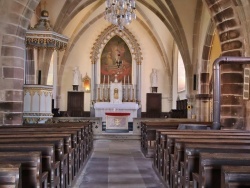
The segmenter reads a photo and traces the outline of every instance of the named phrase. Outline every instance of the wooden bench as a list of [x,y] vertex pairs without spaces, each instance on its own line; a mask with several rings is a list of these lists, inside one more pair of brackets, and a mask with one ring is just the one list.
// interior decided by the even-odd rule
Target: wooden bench
[[194,178],[193,184],[193,188],[199,187],[214,188],[220,188],[221,186],[221,167],[225,165],[245,166],[249,166],[250,164],[250,154],[234,153],[200,153],[199,167],[199,171],[198,178],[195,174],[197,173],[193,173],[196,178]]
[[210,122],[195,122],[192,120],[173,120],[165,121],[167,120],[163,121],[152,121],[141,122],[141,149],[143,153],[146,157],[153,157],[153,153],[152,155],[151,153],[155,151],[156,140],[158,139],[157,137],[156,130],[159,129],[170,129],[175,130],[178,128],[179,124],[196,124],[193,126],[203,124],[208,126],[208,127],[212,125],[212,123]]
[[[167,166],[168,169],[169,159],[170,155],[166,155],[167,141],[167,137],[175,135],[176,137],[178,136],[182,137],[187,136],[194,137],[194,135],[199,134],[200,136],[205,135],[211,135],[219,133],[217,132],[219,131],[209,130],[204,131],[192,130],[183,131],[181,130],[173,130],[175,131],[171,131],[161,132],[160,139],[160,144],[158,145],[156,153],[158,153],[155,158],[156,167],[161,175],[164,176],[165,172],[166,174],[166,169],[162,167]],[[172,155],[174,152],[174,139],[170,139],[171,143],[169,143],[168,147],[169,147],[168,149],[171,153]],[[220,131],[220,134],[225,135],[230,135],[234,134],[234,133],[226,131]],[[239,135],[242,134],[241,132]]]
[[55,152],[54,145],[52,144],[41,144],[43,145],[37,144],[28,144],[20,143],[18,144],[0,144],[0,152],[33,152],[37,151],[41,152],[42,158],[42,172],[48,172],[48,187],[55,188],[55,187],[59,187],[60,183],[60,161],[55,161]]
[[245,187],[250,186],[250,166],[222,166],[221,173],[221,187],[224,188],[235,186],[233,187]]
[[184,153],[184,160],[180,163],[182,163],[180,173],[180,187],[189,187],[192,181],[192,173],[198,173],[199,154],[202,152],[217,153],[215,152],[226,153],[230,152],[237,153],[250,153],[250,146],[242,145],[237,145],[227,144],[229,145],[221,144],[212,144],[214,145],[208,144],[185,144]]
[[22,186],[22,176],[21,163],[0,163],[0,187],[17,188],[21,188]]
[[[166,170],[164,176],[166,180],[167,181],[171,181],[168,183],[172,184],[174,183],[173,181],[173,177],[171,180],[171,178],[173,174],[169,174],[171,173],[171,170],[169,166],[172,164],[173,165],[172,161],[174,161],[174,152],[173,145],[176,144],[180,143],[185,144],[185,143],[198,144],[202,143],[203,144],[212,145],[216,144],[233,145],[246,145],[250,143],[250,140],[239,140],[221,139],[194,139],[196,138],[191,139],[185,138],[180,138],[176,139],[168,138],[170,139],[167,143],[167,149],[164,150],[165,153],[164,156],[168,156],[163,160],[167,161],[164,163],[166,164],[165,166]],[[171,157],[172,159],[172,160],[170,159]]]
[[68,169],[69,173],[66,173],[64,177],[68,179],[67,185],[68,183],[70,185],[72,180],[76,175],[79,169],[80,163],[80,159],[83,154],[80,154],[79,149],[80,145],[77,142],[77,132],[74,130],[66,128],[62,128],[60,129],[52,127],[52,128],[47,127],[43,128],[31,127],[20,127],[18,128],[10,128],[0,129],[1,130],[2,130],[0,134],[0,139],[8,138],[9,136],[10,135],[14,133],[16,138],[27,138],[27,136],[34,138],[63,138],[64,140],[64,150],[65,154],[68,154],[68,161],[66,166],[66,162],[65,164],[65,169],[68,165],[69,171]]
[[0,137],[0,144],[13,144],[26,143],[30,144],[31,143],[42,144],[40,145],[47,144],[54,144],[55,148],[55,151],[56,161],[60,161],[60,181],[61,187],[65,187],[65,181],[67,181],[63,178],[66,177],[68,173],[68,155],[64,153],[63,138],[42,138],[44,139],[38,138],[17,138],[1,139]]
[[[84,160],[88,158],[89,154],[92,150],[93,146],[93,139],[92,124],[88,122],[84,123],[71,123],[49,124],[45,124],[41,126],[37,125],[28,125],[19,127],[20,128],[25,128],[31,130],[33,129],[31,128],[37,129],[37,128],[41,130],[41,131],[46,128],[48,128],[51,132],[53,128],[53,130],[58,131],[57,129],[61,129],[66,130],[64,129],[70,130],[74,130],[78,132],[77,135],[77,144],[79,144],[79,148],[76,149],[76,151],[74,151],[78,153],[76,160],[78,161],[78,164],[76,168],[75,168],[78,172],[78,169],[82,167],[82,165],[84,162]],[[74,147],[72,148],[76,148],[77,147]],[[19,128],[16,126],[14,127],[16,127]]]
[[[175,141],[176,143],[175,137],[171,137],[173,138],[169,138],[165,141],[164,141],[165,143],[163,164],[164,164],[163,172],[163,176],[166,182],[169,184],[170,178],[170,164],[171,166],[170,159],[170,155],[173,154],[174,154],[174,147]],[[184,139],[179,141],[185,143],[186,141],[188,142],[190,141],[194,143],[197,142],[196,139],[186,139],[182,138]],[[206,143],[211,142],[215,143],[215,140],[205,139],[202,140],[204,141],[200,140],[200,141],[204,143],[204,142]],[[222,143],[233,142],[229,140],[227,140],[229,141],[225,141]],[[222,140],[218,140],[217,142],[222,142]],[[239,143],[239,141],[236,141],[236,144]]]
[[[219,143],[227,145],[228,144],[243,145],[247,143],[250,143],[250,140],[240,140],[224,139],[220,139],[212,138],[214,139],[209,138],[205,139],[207,138],[202,139],[200,138],[195,139],[197,138],[191,140],[187,138],[183,138],[179,140],[181,141],[179,142],[188,143],[201,143],[214,144]],[[173,151],[169,150],[169,147],[166,151],[166,155],[170,157],[167,157],[167,164],[171,165],[170,166],[170,169],[168,169],[170,174],[166,177],[169,177],[170,181],[170,185],[175,185],[177,184],[177,180],[179,176],[177,175],[175,175],[179,172],[177,168],[178,167],[174,167],[174,162],[176,159],[174,158],[176,158]],[[178,143],[178,139],[177,138],[176,143]],[[166,171],[167,173],[169,172],[167,171]],[[169,153],[170,152],[172,153]]]
[[41,152],[0,152],[0,163],[7,163],[11,162],[12,163],[16,162],[17,163],[21,163],[22,177],[22,187],[29,188],[35,188],[33,187],[40,188],[47,188],[47,184],[48,172],[43,172],[42,174],[42,167]]
[[[180,177],[180,162],[184,160],[184,144],[179,143],[175,143],[174,152],[173,156],[170,161],[170,170],[171,168],[170,175],[170,180],[177,186],[178,183],[179,185]],[[250,140],[250,138],[248,135],[244,136],[225,135],[224,135],[221,133],[217,132],[210,135],[201,135],[199,134],[195,135],[195,139],[199,140],[202,139],[207,139],[226,140],[232,140],[232,141],[237,139],[240,140]],[[179,135],[175,137],[175,135],[171,135],[170,138],[173,137],[177,138],[175,139],[181,138],[183,138],[190,139],[194,137],[191,135]],[[246,151],[245,149],[244,151]],[[172,159],[173,157],[173,161]]]
[[[158,147],[157,145],[158,150],[155,152],[161,153],[160,152],[159,150],[162,149],[163,151],[165,144],[166,139],[167,141],[167,136],[172,134],[179,135],[191,135],[197,132],[200,134],[198,135],[206,135],[215,133],[219,132],[224,135],[246,135],[246,133],[242,131],[228,130],[219,130],[221,131],[215,130],[208,130],[204,131],[198,130],[169,130],[159,129],[161,130],[156,130],[157,132],[157,139]],[[250,134],[249,132],[248,134]]]
[[[65,125],[56,124],[55,126],[43,125],[20,126],[8,127],[0,127],[0,144],[2,139],[6,139],[6,137],[15,131],[16,135],[21,139],[31,135],[32,134],[34,138],[44,138],[48,137],[61,138],[63,137],[64,141],[64,149],[60,152],[64,154],[64,158],[68,159],[68,163],[64,162],[61,166],[62,166],[61,171],[61,185],[66,186],[70,186],[75,176],[76,177],[79,170],[83,165],[83,164],[89,155],[90,151],[92,150],[93,138],[92,128],[92,124],[83,125],[79,123],[79,124]],[[70,166],[72,167],[71,170],[75,169],[71,172],[72,176],[70,179],[70,175],[67,176],[66,171],[70,174]],[[70,140],[67,134],[70,134],[72,143],[70,143]],[[70,150],[74,150],[74,154],[70,154]],[[59,158],[59,152],[55,152],[57,153]],[[90,145],[83,145],[87,143]],[[44,134],[48,134],[44,136]]]

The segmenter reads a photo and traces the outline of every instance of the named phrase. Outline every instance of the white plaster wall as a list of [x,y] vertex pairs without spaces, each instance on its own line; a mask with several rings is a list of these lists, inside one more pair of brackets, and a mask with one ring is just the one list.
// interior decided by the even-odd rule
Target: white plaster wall
[[[179,95],[179,99],[182,100],[188,98],[186,97],[187,93],[187,90],[181,91],[183,92],[178,92],[178,65],[177,67],[178,63],[178,49],[176,45],[175,45],[174,49],[173,62],[174,60],[173,67],[173,82],[172,93],[173,95],[172,100],[173,98],[172,105],[172,109],[176,109],[176,102]],[[186,86],[187,88],[187,83]]]

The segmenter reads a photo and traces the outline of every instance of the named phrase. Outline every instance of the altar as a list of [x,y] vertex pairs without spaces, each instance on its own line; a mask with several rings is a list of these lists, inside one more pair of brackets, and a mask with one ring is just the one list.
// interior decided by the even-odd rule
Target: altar
[[129,132],[128,125],[128,118],[130,114],[131,113],[114,112],[107,112],[105,113],[106,117],[106,132]]
[[95,117],[101,117],[103,122],[106,120],[106,114],[104,113],[111,112],[116,112],[127,113],[131,114],[128,116],[128,122],[133,122],[133,118],[137,118],[137,110],[139,109],[139,105],[137,103],[133,102],[124,102],[119,104],[107,102],[98,102],[94,104],[95,113]]

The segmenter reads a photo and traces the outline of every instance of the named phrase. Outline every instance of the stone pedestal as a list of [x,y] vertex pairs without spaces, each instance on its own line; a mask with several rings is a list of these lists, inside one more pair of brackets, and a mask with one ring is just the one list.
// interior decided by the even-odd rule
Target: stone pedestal
[[157,93],[157,88],[159,87],[151,87],[152,89],[152,93]]
[[73,91],[78,91],[78,85],[73,85]]

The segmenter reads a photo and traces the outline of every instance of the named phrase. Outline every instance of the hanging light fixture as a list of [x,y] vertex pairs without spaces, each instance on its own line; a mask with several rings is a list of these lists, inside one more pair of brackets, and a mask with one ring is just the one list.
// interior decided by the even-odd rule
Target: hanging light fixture
[[125,25],[131,24],[132,20],[136,19],[136,16],[135,11],[136,11],[135,4],[135,0],[106,0],[105,19],[113,24],[118,26],[119,30],[123,30]]

